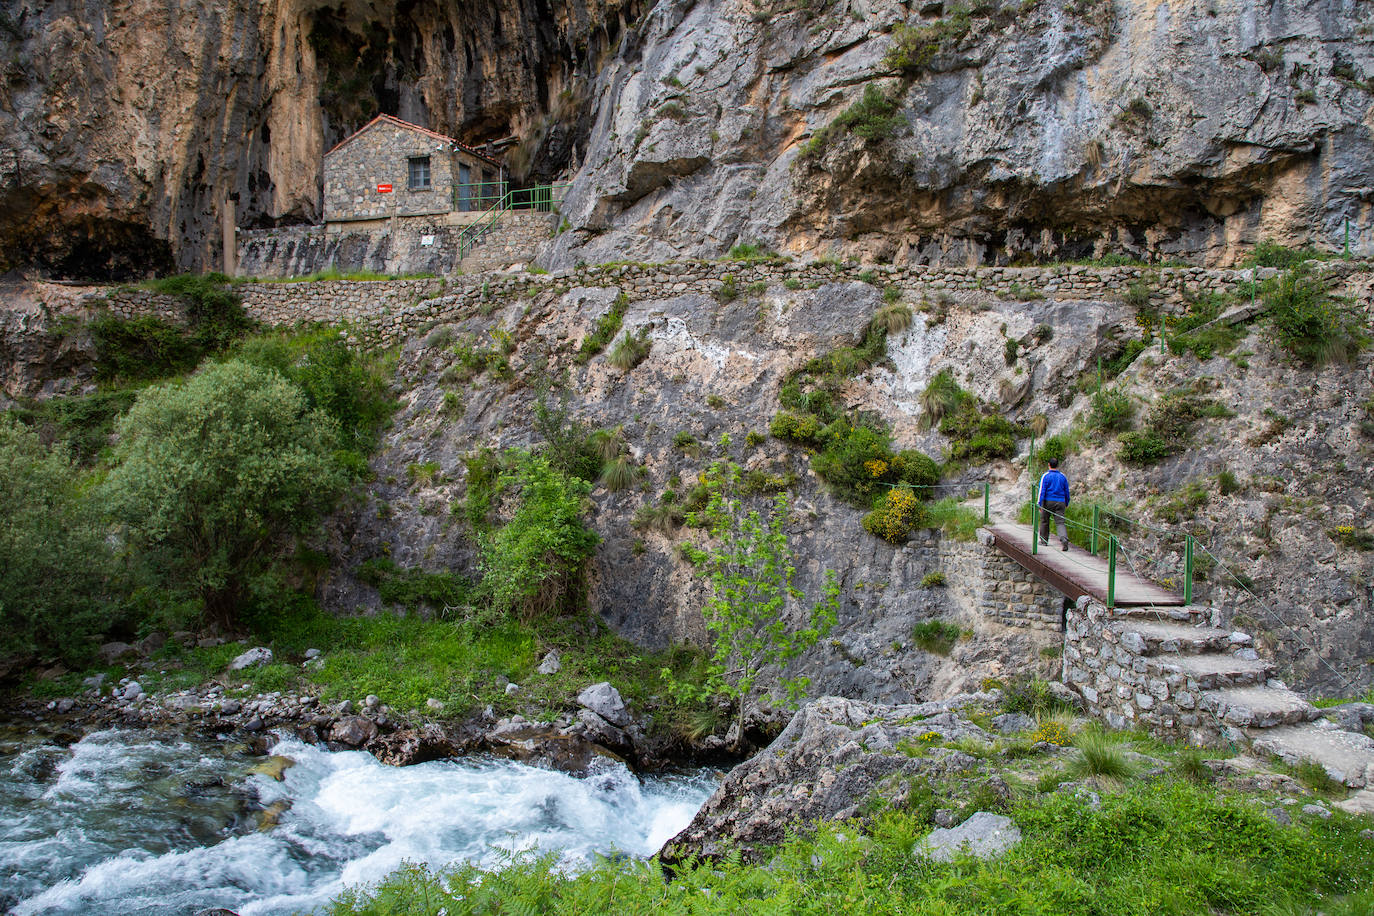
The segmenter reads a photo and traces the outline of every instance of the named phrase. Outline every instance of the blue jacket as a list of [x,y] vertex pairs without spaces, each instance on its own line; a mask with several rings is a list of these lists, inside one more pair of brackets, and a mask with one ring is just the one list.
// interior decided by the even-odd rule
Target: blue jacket
[[1040,481],[1039,488],[1039,501],[1042,505],[1047,501],[1063,502],[1066,506],[1070,501],[1069,486],[1066,476],[1058,470],[1050,469],[1045,472]]

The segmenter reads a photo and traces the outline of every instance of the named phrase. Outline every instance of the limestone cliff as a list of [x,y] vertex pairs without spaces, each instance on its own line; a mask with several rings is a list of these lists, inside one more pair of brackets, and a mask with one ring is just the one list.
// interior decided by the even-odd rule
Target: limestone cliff
[[1027,2],[921,3],[869,0],[812,3],[664,0],[599,78],[597,119],[584,169],[568,209],[576,228],[549,262],[718,254],[737,242],[760,238],[794,252],[824,250],[882,262],[1014,263],[1022,259],[1096,256],[1108,250],[1226,264],[1260,237],[1341,249],[1374,252],[1374,177],[1369,154],[1374,113],[1374,51],[1368,5],[1354,2],[1031,0]]
[[566,161],[579,123],[571,101],[605,49],[619,37],[636,0],[546,2],[493,0],[458,4],[324,3],[317,0],[204,0],[188,3],[8,0],[0,12],[0,270],[34,266],[57,276],[116,277],[221,264],[225,220],[246,227],[318,219],[322,152],[381,110],[475,142],[519,133],[532,138],[523,155],[527,169],[549,173]]
[[226,221],[247,228],[317,219],[321,155],[328,146],[380,110],[474,141],[517,134],[516,172],[529,176],[577,175],[567,214],[575,229],[549,257],[550,264],[719,253],[737,241],[760,238],[790,250],[826,249],[884,262],[1000,262],[1116,251],[1225,263],[1259,237],[1340,248],[1374,252],[1371,140],[1374,46],[1367,0],[1172,0],[1032,0],[968,4],[887,0],[557,0],[489,0],[431,3],[210,0],[168,5],[138,0],[7,0],[0,18],[0,268],[33,267],[64,276],[111,276],[219,264]]

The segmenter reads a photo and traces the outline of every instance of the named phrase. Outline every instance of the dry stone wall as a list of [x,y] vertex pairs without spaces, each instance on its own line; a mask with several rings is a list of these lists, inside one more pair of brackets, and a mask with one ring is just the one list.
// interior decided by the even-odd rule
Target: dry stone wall
[[[941,308],[950,303],[974,308],[987,299],[1014,300],[1034,292],[1054,300],[1112,301],[1123,298],[1137,284],[1149,285],[1152,305],[1166,313],[1183,313],[1187,297],[1206,292],[1235,292],[1278,274],[1273,268],[1231,269],[1055,266],[1018,268],[876,267],[834,263],[732,262],[695,261],[657,265],[640,264],[592,266],[548,273],[492,272],[423,279],[247,283],[239,286],[249,317],[278,326],[302,322],[349,323],[360,339],[372,343],[392,343],[435,322],[454,319],[488,303],[581,287],[618,289],[632,302],[686,295],[718,296],[728,282],[741,293],[758,284],[815,287],[828,283],[861,280],[883,287],[893,285],[916,307]],[[1374,288],[1374,269],[1368,262],[1331,262],[1317,267],[1332,279],[1333,291],[1370,307]],[[118,314],[131,315],[157,307],[158,297],[136,287],[101,290]],[[531,239],[539,230],[533,218],[518,229]]]

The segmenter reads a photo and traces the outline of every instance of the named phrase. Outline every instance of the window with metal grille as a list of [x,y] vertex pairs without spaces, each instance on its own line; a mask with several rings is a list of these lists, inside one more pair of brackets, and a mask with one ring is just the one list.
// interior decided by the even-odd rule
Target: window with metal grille
[[413,191],[424,190],[429,190],[431,185],[430,156],[423,157],[413,157],[408,160],[408,188]]

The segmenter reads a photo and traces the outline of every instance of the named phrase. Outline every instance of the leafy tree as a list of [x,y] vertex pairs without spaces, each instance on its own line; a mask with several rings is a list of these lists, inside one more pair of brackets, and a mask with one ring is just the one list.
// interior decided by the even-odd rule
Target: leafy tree
[[483,584],[497,613],[515,613],[526,619],[580,605],[585,599],[585,570],[599,540],[584,524],[582,517],[591,485],[586,481],[555,470],[545,456],[514,453],[514,470],[501,474],[497,491],[512,488],[518,503],[512,519],[494,532],[479,534],[482,550]]
[[106,589],[111,564],[101,525],[89,501],[81,491],[81,481],[63,449],[46,450],[36,435],[7,414],[0,414],[0,655],[21,655],[34,652],[53,653],[71,661],[80,661],[90,648],[91,639],[109,622]]
[[[717,542],[697,569],[708,577],[714,594],[702,611],[712,643],[703,681],[698,687],[673,680],[667,668],[661,674],[682,699],[728,698],[736,713],[729,737],[734,750],[743,747],[746,704],[753,698],[764,670],[772,665],[785,666],[829,632],[837,619],[839,587],[833,572],[827,572],[821,600],[809,611],[805,627],[790,628],[785,614],[789,601],[803,596],[792,584],[795,570],[785,528],[789,508],[786,493],[778,493],[766,518],[757,509],[744,513],[740,500],[732,495],[741,479],[739,466],[720,461],[706,474],[707,503],[692,522],[705,524]],[[783,678],[780,683],[792,705],[802,696],[809,682],[805,677]]]
[[337,423],[321,410],[309,408],[304,394],[275,371],[235,360],[207,366],[184,382],[147,388],[120,422],[115,467],[103,487],[115,518],[124,524],[130,543],[151,553],[168,585],[198,594],[210,619],[227,626],[235,619],[254,573],[268,566],[273,546],[288,533],[303,531],[334,503],[349,479],[334,453],[338,445]]

